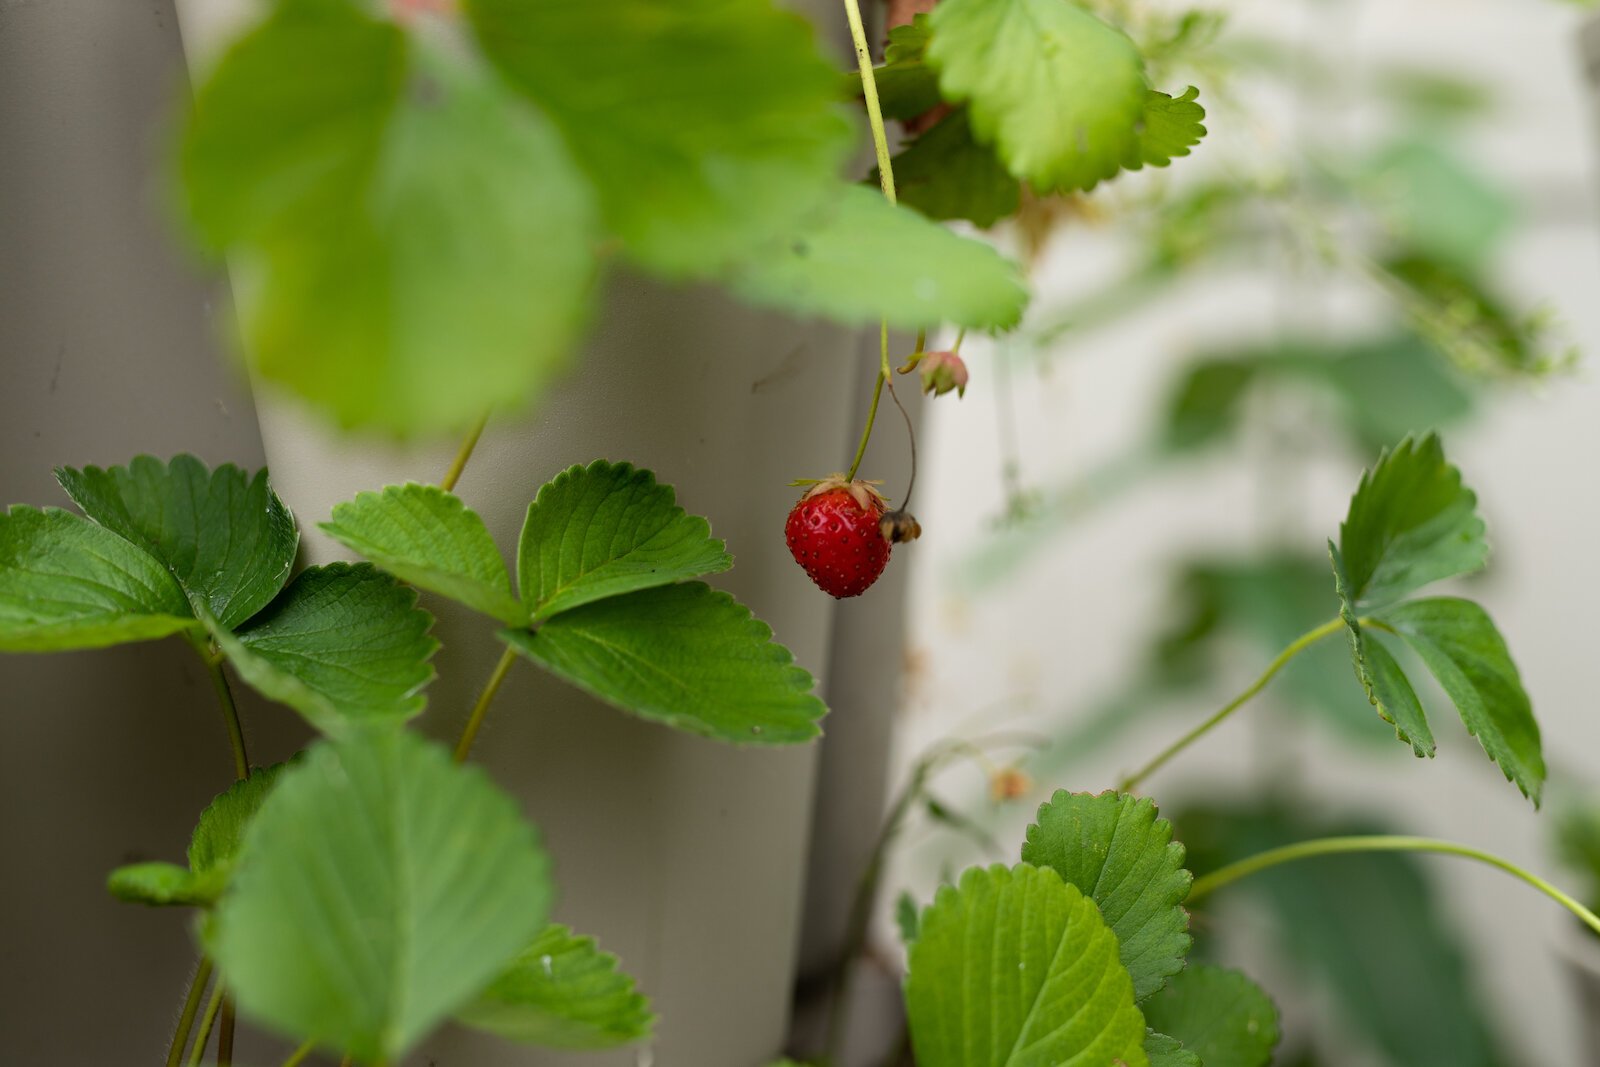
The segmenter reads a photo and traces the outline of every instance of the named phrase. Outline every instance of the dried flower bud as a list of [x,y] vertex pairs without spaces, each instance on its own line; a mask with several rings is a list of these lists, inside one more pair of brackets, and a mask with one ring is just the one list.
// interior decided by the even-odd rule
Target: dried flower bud
[[1031,777],[1019,768],[1009,767],[998,771],[993,776],[990,783],[991,796],[998,803],[1016,800],[1027,796],[1034,789],[1034,783]]
[[903,509],[885,513],[879,521],[880,530],[885,540],[892,544],[904,543],[918,538],[921,533],[921,526],[914,517]]
[[958,354],[946,351],[924,353],[918,365],[922,381],[922,389],[925,394],[942,395],[951,391],[957,391],[959,396],[963,396],[968,380],[968,370]]

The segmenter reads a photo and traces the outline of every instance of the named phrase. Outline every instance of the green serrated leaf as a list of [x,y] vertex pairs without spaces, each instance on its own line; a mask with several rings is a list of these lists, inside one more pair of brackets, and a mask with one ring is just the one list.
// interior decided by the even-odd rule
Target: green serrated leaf
[[108,876],[107,887],[111,894],[121,901],[156,906],[194,906],[210,904],[215,898],[215,893],[205,886],[186,868],[167,862],[147,862],[118,867]]
[[1199,144],[1208,132],[1202,122],[1207,112],[1197,101],[1199,89],[1191,86],[1178,98],[1152,89],[1147,92],[1136,138],[1122,164],[1125,169],[1138,170],[1145,166],[1166,167],[1176,158],[1189,155],[1193,147]]
[[303,762],[286,770],[247,830],[238,865],[206,938],[244,1014],[289,1037],[314,1040],[366,1061],[396,1061],[424,1035],[484,988],[543,925],[550,901],[549,864],[534,832],[514,805],[478,768],[453,765],[446,751],[405,731],[383,731],[313,747]]
[[821,734],[817,722],[827,709],[811,692],[813,679],[772,636],[771,630],[733,597],[696,581],[643,590],[587,604],[551,618],[535,631],[502,631],[500,636],[516,650],[598,698],[624,710],[693,733],[735,743],[769,745],[803,742]]
[[1374,635],[1367,633],[1356,614],[1345,566],[1338,548],[1330,541],[1329,548],[1340,606],[1340,613],[1351,643],[1352,659],[1357,676],[1369,701],[1383,719],[1396,727],[1397,738],[1411,745],[1418,757],[1433,757],[1436,746],[1423,709],[1408,679],[1395,659]]
[[1116,174],[1134,147],[1147,92],[1140,55],[1129,39],[1082,8],[1059,0],[944,0],[929,17],[933,36],[927,47],[927,61],[937,69],[945,99],[968,102],[978,140],[993,144],[1012,174],[1047,192],[1086,189]]
[[17,506],[0,515],[0,652],[35,652],[95,648],[127,642],[153,639],[199,627],[179,584],[160,563],[116,534],[61,509]]
[[305,569],[267,609],[234,634],[213,625],[210,632],[243,680],[267,696],[292,706],[324,733],[339,734],[359,725],[396,724],[420,712],[426,704],[421,691],[435,675],[429,661],[439,645],[428,633],[433,617],[416,607],[416,594],[370,565],[337,563]]
[[290,511],[270,488],[265,468],[252,477],[230,463],[211,471],[193,455],[180,454],[166,464],[148,455],[135,457],[126,467],[57,468],[57,481],[87,517],[149,553],[175,576],[197,613],[208,613],[229,629],[241,624],[270,602],[288,580],[298,546],[298,531]]
[[587,309],[598,229],[589,191],[550,124],[489,73],[350,4],[279,4],[268,19],[234,45],[200,89],[183,145],[183,175],[189,213],[210,245],[229,254],[245,348],[263,376],[292,389],[348,426],[378,426],[399,434],[458,428],[492,407],[525,401],[558,367]]
[[839,188],[827,212],[794,229],[791,239],[740,265],[727,282],[734,291],[750,301],[800,313],[819,314],[840,322],[864,324],[884,319],[892,326],[905,329],[928,328],[945,321],[970,328],[1008,328],[1018,323],[1028,295],[1018,268],[985,243],[959,236],[905,207],[890,204],[876,191],[859,185]]
[[647,999],[635,990],[634,979],[619,970],[616,957],[597,948],[593,938],[574,935],[567,927],[554,924],[547,926],[475,1000],[455,1014],[458,1021],[508,1039],[550,1048],[601,1049],[634,1043],[650,1038],[655,1020]]
[[1423,661],[1455,705],[1468,731],[1478,739],[1485,752],[1535,805],[1539,804],[1546,770],[1542,755],[1540,732],[1518,672],[1502,636],[1482,606],[1460,598],[1424,598],[1389,608],[1375,616],[1375,622],[1398,633]]
[[198,879],[214,885],[218,893],[227,879],[247,828],[288,763],[281,763],[264,768],[258,768],[215,798],[201,813],[187,851],[188,867]]
[[1029,826],[1020,857],[1026,863],[1050,868],[1093,900],[1118,939],[1120,958],[1132,980],[1136,998],[1143,1000],[1162,988],[1170,976],[1182,971],[1190,943],[1187,912],[1181,906],[1194,879],[1184,867],[1185,848],[1172,840],[1172,824],[1160,818],[1152,800],[1111,792],[1095,795],[1058,790],[1039,810],[1036,823]]
[[911,1033],[918,1067],[1031,1067],[1048,1064],[1109,1064],[1121,1061],[1129,1067],[1146,1067],[1145,1026],[1134,1000],[1132,983],[1117,957],[1117,941],[1092,901],[1050,869],[1025,865],[967,869],[957,886],[943,885],[922,918],[919,936],[911,948],[905,991]]
[[1145,1050],[1150,1059],[1150,1067],[1203,1067],[1200,1057],[1195,1053],[1185,1048],[1182,1043],[1172,1037],[1150,1030],[1146,1032]]
[[681,0],[665,5],[649,0],[576,3],[571,0],[466,0],[464,6],[483,52],[502,74],[555,121],[598,193],[608,223],[636,260],[662,273],[709,275],[750,252],[824,199],[851,143],[851,127],[835,107],[836,75],[815,47],[812,28],[797,15],[777,10],[768,0]]
[[529,614],[512,594],[507,566],[481,518],[454,495],[435,486],[410,483],[402,486],[387,486],[381,493],[365,492],[334,507],[330,521],[320,525],[329,535],[406,582],[457,601],[510,625],[526,624]]
[[711,537],[709,522],[678,507],[672,487],[657,483],[653,472],[598,459],[587,466],[574,465],[543,486],[529,507],[519,541],[518,578],[525,614],[538,621],[593,601],[727,569],[733,565],[722,541]]
[[1193,965],[1172,979],[1165,990],[1143,1005],[1144,1016],[1153,1029],[1178,1039],[1184,1048],[1196,1054],[1204,1067],[1267,1067],[1279,1038],[1278,1013],[1272,1002],[1249,978],[1239,972],[1213,966]]
[[1446,461],[1438,436],[1431,433],[1420,439],[1408,437],[1385,453],[1361,481],[1340,529],[1339,549],[1347,569],[1350,599],[1358,607],[1369,608],[1390,603],[1431,582],[1476,571],[1484,565],[1487,553],[1483,521],[1476,515],[1476,495],[1462,484],[1460,472]]
[[984,228],[1017,212],[1020,202],[1020,184],[999,161],[991,148],[979,144],[973,139],[966,109],[949,114],[920,135],[892,159],[898,201],[934,220],[964,219]]

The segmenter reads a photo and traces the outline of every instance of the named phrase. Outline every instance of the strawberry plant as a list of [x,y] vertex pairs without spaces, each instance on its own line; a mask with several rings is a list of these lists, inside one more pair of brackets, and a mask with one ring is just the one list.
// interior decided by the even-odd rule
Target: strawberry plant
[[[890,329],[920,331],[901,367],[933,394],[964,393],[970,378],[959,349],[926,351],[927,330],[1004,331],[1019,325],[1028,294],[1022,269],[941,221],[1035,223],[1050,204],[1189,154],[1205,135],[1197,89],[1150,84],[1162,56],[1089,7],[1062,0],[949,0],[893,30],[877,65],[857,0],[842,3],[858,69],[842,75],[818,48],[807,23],[760,0],[678,2],[278,0],[204,73],[180,140],[178,197],[197,242],[230,263],[243,353],[262,380],[284,387],[340,425],[402,436],[465,430],[462,451],[440,482],[387,485],[338,504],[318,528],[365,561],[294,569],[300,530],[264,472],[207,466],[191,455],[56,471],[75,512],[18,503],[0,517],[0,652],[51,652],[177,638],[192,648],[213,686],[236,780],[199,813],[186,856],[110,870],[109,891],[128,903],[193,909],[200,956],[165,1061],[232,1063],[237,1016],[287,1040],[286,1067],[320,1051],[365,1064],[395,1065],[449,1022],[550,1049],[601,1049],[650,1041],[656,1018],[626,964],[550,916],[557,877],[533,820],[470,757],[503,682],[522,660],[626,714],[733,746],[811,743],[826,711],[809,674],[743,603],[701,580],[733,566],[727,546],[647,469],[603,459],[545,474],[514,545],[499,545],[455,487],[487,419],[523,409],[556,377],[592,315],[606,274],[626,268],[672,283],[718,284],[746,302],[878,329],[878,358],[862,435],[847,473],[810,484],[786,523],[788,550],[825,594],[862,596],[920,527],[910,512],[915,460],[895,509],[859,474],[885,390],[898,406]],[[1137,790],[1317,642],[1344,636],[1361,693],[1418,757],[1436,747],[1408,655],[1425,665],[1490,759],[1536,805],[1546,778],[1538,728],[1505,639],[1474,601],[1413,594],[1484,565],[1483,522],[1435,435],[1388,448],[1360,484],[1330,555],[1326,621],[1288,644],[1251,687],[1157,754],[1112,794],[1055,793],[1012,864],[973,868],[900,917],[908,945],[907,1037],[922,1067],[1074,1063],[1092,1067],[1262,1067],[1273,1055],[1280,1027],[1270,996],[1241,973],[1189,962],[1189,906],[1259,871],[1326,854],[1426,851],[1484,861],[1529,882],[1600,932],[1600,918],[1540,878],[1467,844],[1354,833],[1296,841],[1192,875],[1171,827]],[[449,749],[407,725],[425,710],[437,644],[418,590],[480,614],[502,651]],[[233,695],[241,683],[302,716],[320,737],[289,762],[257,767]],[[884,850],[925,785],[929,762],[893,812],[857,902],[857,931],[870,906]],[[846,178],[857,100],[871,135],[878,189]],[[885,120],[899,120],[916,136],[892,152]]]

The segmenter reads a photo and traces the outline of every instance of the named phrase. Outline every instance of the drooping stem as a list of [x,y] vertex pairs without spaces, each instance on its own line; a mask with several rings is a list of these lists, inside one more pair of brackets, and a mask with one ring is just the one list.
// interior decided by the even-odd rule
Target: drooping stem
[[1196,901],[1223,887],[1255,873],[1289,862],[1321,856],[1367,852],[1424,852],[1451,855],[1476,861],[1508,873],[1559,903],[1594,931],[1600,934],[1600,917],[1568,894],[1536,875],[1503,858],[1474,847],[1444,840],[1408,836],[1367,835],[1317,839],[1275,848],[1221,868],[1196,880],[1191,888],[1185,903]]
[[1161,767],[1217,726],[1261,692],[1272,679],[1297,655],[1315,643],[1343,629],[1346,623],[1340,618],[1334,618],[1298,638],[1276,656],[1259,678],[1231,701],[1168,747],[1137,771],[1127,776],[1120,785],[1120,791],[1130,792]]
[[223,985],[219,979],[213,990],[200,1021],[188,1059],[188,1067],[198,1067],[202,1059],[209,1040],[211,1030],[224,997]]
[[218,1025],[218,1047],[216,1067],[231,1067],[232,1063],[235,1026],[235,1005],[232,997],[224,996],[222,1003]]
[[250,765],[243,732],[236,704],[222,666],[221,658],[202,654],[219,700],[228,732],[233,754],[236,777],[241,780],[248,777]]
[[315,1047],[315,1041],[308,1040],[292,1052],[288,1058],[284,1061],[281,1067],[298,1067],[309,1055]]
[[471,457],[489,419],[489,413],[485,412],[469,432],[438,486],[447,492],[453,491],[467,463]]
[[490,705],[514,663],[517,654],[508,646],[495,667],[488,681],[480,694],[454,751],[454,762],[463,763],[467,758]]
[[213,970],[212,961],[206,956],[201,956],[188,991],[179,1019],[171,1040],[164,1067],[180,1067],[184,1049],[187,1044],[199,1006]]
[[883,389],[887,379],[880,371],[876,377],[867,419],[854,457],[846,477],[847,482],[854,480],[864,457],[872,432]]

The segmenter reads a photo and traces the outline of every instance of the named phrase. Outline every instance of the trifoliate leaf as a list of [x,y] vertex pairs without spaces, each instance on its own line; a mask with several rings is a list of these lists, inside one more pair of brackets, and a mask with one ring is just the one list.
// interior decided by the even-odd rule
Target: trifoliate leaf
[[1476,513],[1476,495],[1462,484],[1460,472],[1446,461],[1438,436],[1431,433],[1419,440],[1410,436],[1382,455],[1376,465],[1363,476],[1340,529],[1339,550],[1346,566],[1351,603],[1363,609],[1390,603],[1434,581],[1476,571],[1484,565],[1487,553],[1483,523]]
[[113,870],[108,878],[107,887],[111,894],[121,901],[156,906],[194,906],[210,904],[216,896],[186,868],[168,862],[146,862],[119,867]]
[[1540,732],[1518,672],[1503,638],[1487,614],[1478,604],[1459,598],[1425,598],[1386,609],[1375,616],[1376,623],[1396,631],[1420,657],[1453,702],[1469,732],[1477,738],[1487,754],[1536,806],[1539,802],[1546,771],[1542,756]]
[[587,466],[575,465],[541,487],[526,516],[518,548],[518,579],[525,613],[538,621],[596,600],[729,569],[733,565],[722,541],[711,537],[709,523],[677,506],[673,487],[658,484],[652,472],[598,459]]
[[634,1043],[650,1037],[655,1020],[647,999],[635,990],[634,979],[620,970],[615,955],[598,950],[593,938],[574,935],[567,927],[556,924],[548,925],[475,1000],[455,1014],[458,1021],[508,1039],[545,1047],[569,1049],[601,1049]]
[[1270,1000],[1249,978],[1238,972],[1214,966],[1194,965],[1172,979],[1165,990],[1142,1005],[1147,1023],[1158,1032],[1179,1039],[1183,1048],[1197,1055],[1204,1067],[1266,1067],[1279,1038],[1278,1012]]
[[35,652],[95,648],[132,641],[149,640],[198,627],[180,585],[160,563],[118,535],[58,508],[39,510],[19,504],[0,516],[0,652]]
[[437,487],[410,483],[403,486],[388,486],[381,493],[365,492],[334,507],[330,521],[320,525],[325,532],[387,571],[417,587],[451,598],[510,625],[526,623],[529,614],[512,594],[507,566],[481,518],[457,497]]
[[518,651],[598,698],[637,715],[693,733],[735,743],[767,745],[803,742],[821,734],[817,722],[827,709],[811,692],[814,679],[795,663],[787,648],[771,640],[771,630],[731,596],[695,581],[643,590],[586,604],[550,618],[535,631],[502,631],[500,636]]
[[1150,1067],[1203,1067],[1202,1062],[1197,1054],[1185,1048],[1182,1043],[1171,1037],[1151,1030],[1146,1033],[1145,1050],[1150,1059]]
[[568,0],[466,0],[465,8],[484,53],[508,80],[555,121],[597,192],[608,224],[637,261],[662,273],[704,275],[716,273],[777,235],[825,198],[851,144],[850,126],[835,106],[836,73],[815,47],[813,29],[797,15],[777,10],[768,0],[674,0],[608,0],[604,3],[573,3]]
[[265,22],[234,45],[198,92],[183,148],[183,175],[190,214],[210,245],[229,254],[245,350],[265,378],[287,386],[346,425],[379,426],[400,434],[461,427],[492,406],[523,402],[556,370],[585,313],[598,231],[589,191],[551,125],[499,81],[440,48],[408,39],[393,23],[368,17],[351,4],[280,4]]
[[978,140],[993,145],[1011,173],[1045,192],[1087,189],[1117,173],[1137,143],[1137,127],[1144,110],[1147,91],[1139,52],[1127,37],[1075,4],[1054,0],[943,0],[929,17],[933,36],[927,47],[927,61],[939,71],[940,86],[945,99],[968,103]]
[[972,136],[967,112],[963,109],[949,114],[919,136],[892,160],[898,201],[934,220],[964,219],[985,228],[1017,211],[1020,201],[1020,183],[1001,164],[990,147],[978,144]]
[[1198,89],[1190,86],[1181,96],[1176,97],[1153,90],[1147,92],[1135,142],[1122,163],[1125,169],[1138,170],[1145,166],[1166,167],[1175,158],[1189,155],[1192,148],[1200,143],[1207,131],[1202,122],[1207,112],[1197,103]]
[[433,617],[416,607],[416,594],[370,565],[338,563],[304,570],[267,609],[233,634],[213,625],[212,635],[242,679],[265,695],[293,707],[324,733],[341,734],[358,725],[398,723],[420,712],[426,703],[421,691],[435,673],[428,662],[439,645],[428,633]]
[[906,208],[889,204],[876,190],[851,185],[837,190],[828,210],[793,231],[790,240],[771,246],[765,254],[742,264],[727,281],[732,290],[750,301],[800,313],[821,315],[840,322],[864,324],[884,319],[894,328],[931,328],[945,321],[970,328],[1007,328],[1018,323],[1028,295],[1018,268],[984,243],[960,236]]
[[1172,824],[1160,818],[1152,800],[1111,792],[1095,795],[1058,791],[1039,809],[1036,823],[1029,826],[1021,855],[1023,862],[1052,869],[1093,900],[1117,937],[1121,962],[1129,972],[1137,999],[1144,999],[1162,988],[1170,976],[1182,971],[1190,943],[1187,914],[1181,905],[1194,879],[1184,867],[1185,848],[1172,840]]
[[922,917],[918,938],[911,946],[905,992],[911,1034],[918,1067],[1019,1067],[1044,1064],[1147,1065],[1144,1023],[1134,1001],[1132,983],[1118,959],[1116,938],[1092,902],[1052,870],[1025,865],[967,869],[957,886],[944,885]]
[[1344,564],[1338,548],[1330,542],[1329,548],[1340,605],[1340,613],[1350,639],[1352,659],[1357,676],[1370,702],[1384,720],[1395,726],[1397,738],[1411,745],[1418,757],[1433,757],[1436,745],[1422,707],[1404,671],[1374,633],[1367,631],[1357,617]]
[[264,468],[251,477],[230,463],[209,471],[196,457],[184,454],[166,463],[149,456],[137,456],[125,467],[57,468],[57,481],[88,518],[135,544],[163,564],[178,581],[197,612],[208,613],[228,629],[239,625],[269,603],[288,580],[298,546],[298,532],[290,512],[271,489]]
[[477,768],[453,765],[446,751],[406,731],[368,732],[341,744],[318,743],[302,762],[285,771],[246,832],[241,857],[206,938],[244,1014],[287,1036],[334,1047],[361,1061],[397,1061],[427,1032],[482,991],[543,925],[551,897],[548,859],[516,805]]

